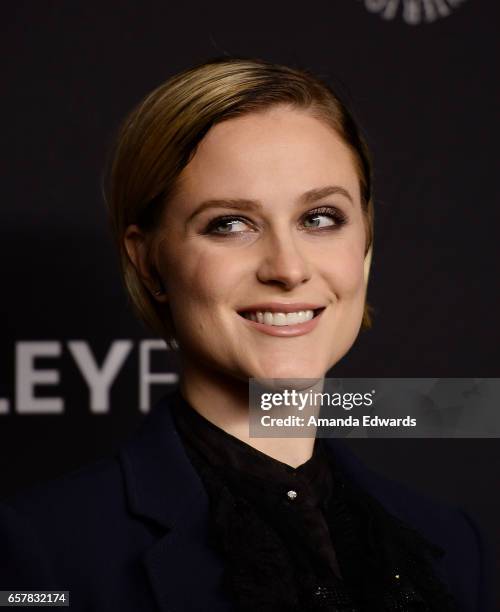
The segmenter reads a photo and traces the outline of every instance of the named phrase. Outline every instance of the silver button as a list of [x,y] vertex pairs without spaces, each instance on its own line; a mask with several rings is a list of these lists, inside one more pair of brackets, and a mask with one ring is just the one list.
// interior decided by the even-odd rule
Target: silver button
[[295,499],[297,496],[297,492],[294,490],[289,490],[287,493],[288,498],[291,500]]

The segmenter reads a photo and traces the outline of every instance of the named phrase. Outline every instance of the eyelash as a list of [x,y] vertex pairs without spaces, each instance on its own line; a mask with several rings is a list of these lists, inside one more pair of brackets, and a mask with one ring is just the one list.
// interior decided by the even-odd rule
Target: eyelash
[[[336,224],[320,228],[306,228],[306,230],[325,232],[323,231],[337,231],[347,223],[347,218],[344,213],[335,208],[329,207],[322,207],[310,211],[305,214],[304,217],[318,216],[318,215],[330,217]],[[239,235],[244,232],[239,231],[229,232],[220,232],[214,231],[216,227],[226,222],[237,220],[246,223],[249,221],[244,217],[232,215],[224,215],[212,219],[208,224],[204,232],[206,234],[221,236]]]

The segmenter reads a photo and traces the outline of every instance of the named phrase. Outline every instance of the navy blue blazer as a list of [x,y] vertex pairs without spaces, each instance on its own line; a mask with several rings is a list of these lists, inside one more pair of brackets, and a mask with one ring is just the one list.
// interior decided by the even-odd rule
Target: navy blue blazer
[[[144,419],[139,429],[114,457],[96,462],[56,480],[30,489],[0,505],[0,590],[21,589],[70,590],[71,610],[79,611],[162,612],[228,612],[235,609],[222,593],[223,559],[208,545],[209,500],[201,480],[190,462],[174,425],[169,394],[158,403]],[[490,569],[481,537],[471,519],[460,510],[436,503],[376,474],[361,463],[340,440],[327,439],[327,449],[350,477],[384,505],[387,510],[420,531],[422,535],[445,550],[445,555],[434,563],[436,572],[455,596],[462,612],[489,612],[494,610],[488,575]]]

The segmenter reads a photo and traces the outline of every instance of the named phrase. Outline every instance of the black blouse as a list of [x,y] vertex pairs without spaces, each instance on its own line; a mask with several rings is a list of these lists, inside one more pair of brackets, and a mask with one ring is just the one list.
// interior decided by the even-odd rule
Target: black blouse
[[235,609],[246,612],[316,611],[343,612],[425,612],[455,610],[451,598],[432,573],[428,557],[443,553],[388,513],[372,498],[351,484],[332,461],[321,438],[316,438],[312,457],[296,469],[269,456],[226,432],[205,418],[188,403],[177,387],[173,411],[175,423],[188,455],[203,481],[210,499],[211,517],[211,542],[226,559],[225,586],[235,602]]

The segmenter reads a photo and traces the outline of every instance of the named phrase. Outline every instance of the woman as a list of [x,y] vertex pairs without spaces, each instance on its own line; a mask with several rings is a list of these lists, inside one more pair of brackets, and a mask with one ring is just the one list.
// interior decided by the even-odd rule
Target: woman
[[2,507],[0,546],[3,557],[0,588],[69,589],[72,607],[78,610],[205,611],[233,610],[426,611],[483,611],[489,609],[482,544],[471,521],[461,512],[428,501],[362,467],[338,441],[315,438],[250,438],[248,431],[248,379],[321,379],[350,349],[362,326],[371,325],[366,295],[372,245],[373,215],[370,154],[351,115],[331,89],[307,72],[256,60],[225,59],[211,61],[174,76],[147,97],[127,118],[119,135],[110,174],[109,209],[127,291],[140,318],[180,352],[180,384],[155,407],[119,455],[17,497]]

